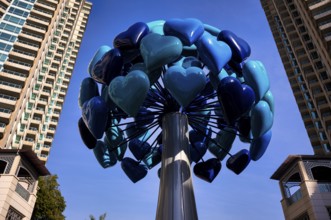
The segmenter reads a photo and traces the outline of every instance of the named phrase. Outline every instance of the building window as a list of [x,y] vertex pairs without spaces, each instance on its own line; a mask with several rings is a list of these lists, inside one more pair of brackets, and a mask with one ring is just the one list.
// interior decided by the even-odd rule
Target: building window
[[12,207],[10,205],[8,212],[6,216],[6,220],[22,220],[24,217],[21,213]]

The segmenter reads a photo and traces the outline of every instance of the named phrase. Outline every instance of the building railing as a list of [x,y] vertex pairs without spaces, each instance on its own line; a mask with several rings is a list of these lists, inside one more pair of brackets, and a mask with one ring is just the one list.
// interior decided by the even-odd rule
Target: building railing
[[12,113],[12,111],[8,109],[0,108],[0,112],[10,114]]
[[5,69],[1,70],[6,73],[7,73],[18,76],[23,77],[27,77],[27,74],[23,74],[15,71]]
[[318,183],[318,185],[320,192],[331,192],[331,183]]
[[22,40],[18,39],[20,40],[17,40],[17,42],[21,43],[34,47],[39,48],[39,45],[35,44]]
[[16,187],[15,191],[24,199],[27,201],[29,201],[30,193],[30,192],[23,187],[23,186],[18,183],[16,186]]
[[1,122],[0,123],[0,128],[2,128],[6,127],[6,124]]
[[13,101],[17,101],[17,98],[15,97],[3,94],[0,94],[0,98],[8,99],[9,100]]
[[28,67],[31,67],[32,65],[27,63],[15,60],[11,59],[8,59],[8,61],[14,63]]
[[21,89],[23,87],[20,85],[16,85],[18,84],[11,83],[4,81],[0,81],[0,84],[12,87]]
[[288,198],[287,197],[288,205],[292,205],[293,204],[302,198],[302,196],[301,189],[298,189],[297,191]]
[[14,52],[15,52],[29,56],[34,57],[37,55],[32,53],[31,53],[16,49],[11,50]]

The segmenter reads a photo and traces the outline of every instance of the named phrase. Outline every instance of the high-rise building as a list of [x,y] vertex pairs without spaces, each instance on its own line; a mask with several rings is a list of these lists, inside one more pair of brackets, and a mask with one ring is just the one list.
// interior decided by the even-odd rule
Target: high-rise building
[[59,119],[62,107],[71,77],[78,52],[87,23],[92,4],[84,0],[0,0],[0,148],[7,149],[32,149],[42,161],[46,163]]
[[315,155],[290,155],[270,178],[278,180],[283,199],[281,201],[285,218],[291,220],[331,219],[331,104],[331,0],[261,0],[262,4],[273,35],[293,92]]

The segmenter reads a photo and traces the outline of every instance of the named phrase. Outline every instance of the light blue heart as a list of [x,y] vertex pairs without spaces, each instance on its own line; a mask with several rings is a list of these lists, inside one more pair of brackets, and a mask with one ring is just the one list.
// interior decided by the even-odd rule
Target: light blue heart
[[220,72],[224,66],[228,63],[232,56],[232,52],[230,47],[225,43],[221,41],[217,41],[217,39],[213,36],[208,33],[209,32],[204,32],[204,33],[200,39],[196,42],[197,49],[199,53],[199,55],[201,59],[209,69],[212,73],[216,74]]
[[196,67],[192,67],[185,69],[182,67],[176,66],[168,68],[164,77],[164,84],[167,89],[170,93],[182,107],[188,106],[191,102],[204,88],[207,82],[206,77],[202,69]]
[[252,160],[256,161],[260,159],[266,151],[271,139],[272,135],[271,129],[263,135],[255,140],[253,140],[250,146],[250,155]]
[[135,116],[138,112],[147,95],[150,86],[150,82],[148,76],[143,72],[139,70],[134,70],[136,71],[129,72],[127,76],[123,77],[124,76],[118,76],[112,80],[109,86],[109,94],[114,103],[120,107],[126,113],[131,116]]
[[95,64],[102,59],[103,55],[107,53],[110,49],[111,51],[111,47],[107,46],[108,45],[104,45],[100,47],[95,54],[89,64],[88,69],[89,74],[92,76],[92,71]]
[[221,32],[221,30],[213,26],[206,24],[204,24],[204,27],[205,31],[206,31],[212,35],[216,37],[217,37],[220,32]]
[[256,139],[260,137],[268,131],[272,127],[273,123],[273,114],[270,109],[270,107],[266,101],[261,100],[252,108],[251,115],[251,129],[253,137],[253,139]]
[[270,86],[269,78],[266,70],[262,62],[258,61],[249,61],[244,64],[243,69],[243,76],[247,85],[251,86],[254,91],[256,95],[256,101],[258,101],[264,97],[264,96],[267,92],[269,90]]
[[147,69],[150,71],[157,69],[165,65],[173,62],[179,58],[182,52],[183,46],[181,42],[178,38],[171,36],[165,36],[153,33],[150,33],[142,39],[140,47],[140,51]]
[[226,127],[227,128],[225,128],[219,132],[214,140],[219,146],[218,146],[212,141],[209,142],[208,146],[208,150],[220,160],[223,160],[231,149],[233,144],[236,137],[236,132],[234,129]]
[[164,35],[163,28],[165,21],[163,20],[158,20],[154,21],[147,23],[148,27],[149,27],[150,33],[154,33],[162,35]]
[[274,99],[273,95],[270,90],[264,95],[263,100],[266,101],[268,103],[273,114],[274,114],[275,108]]

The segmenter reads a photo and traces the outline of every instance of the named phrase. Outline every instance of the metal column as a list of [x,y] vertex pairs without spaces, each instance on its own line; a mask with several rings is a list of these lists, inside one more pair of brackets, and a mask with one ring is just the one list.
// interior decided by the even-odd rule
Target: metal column
[[156,218],[158,220],[196,220],[198,219],[191,174],[189,155],[188,128],[188,121],[186,115],[179,113],[169,113],[163,117],[162,128],[163,135],[162,140],[163,145],[162,150],[162,167],[161,169],[159,195]]

